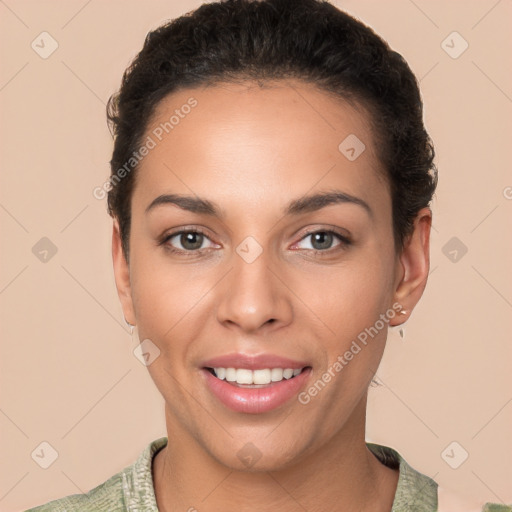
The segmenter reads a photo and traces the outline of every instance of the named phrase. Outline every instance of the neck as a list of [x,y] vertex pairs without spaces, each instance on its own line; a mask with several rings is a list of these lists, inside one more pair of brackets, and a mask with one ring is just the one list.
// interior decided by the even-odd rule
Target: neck
[[391,510],[399,473],[381,464],[366,446],[364,434],[366,399],[357,406],[351,419],[329,442],[311,454],[298,458],[297,462],[277,471],[237,471],[222,465],[212,457],[192,438],[174,422],[166,407],[168,443],[156,456],[153,463],[154,485],[158,508],[163,512],[206,510],[213,512],[223,511],[227,508],[244,512],[256,510],[265,512],[306,510],[312,512],[336,509],[343,502],[343,510],[359,510],[382,512]]

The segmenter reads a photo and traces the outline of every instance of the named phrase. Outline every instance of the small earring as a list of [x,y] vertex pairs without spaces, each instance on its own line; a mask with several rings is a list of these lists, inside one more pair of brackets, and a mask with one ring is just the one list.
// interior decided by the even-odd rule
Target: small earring
[[139,336],[138,329],[136,325],[132,325],[131,328],[131,338],[133,343],[138,345],[140,342]]
[[[405,339],[405,328],[403,324],[396,326],[396,330],[401,339]],[[408,311],[404,309],[401,309],[399,312],[400,315],[407,315],[408,313]]]
[[132,336],[134,331],[135,325],[132,324],[125,319],[125,323],[127,324],[130,329],[130,333]]

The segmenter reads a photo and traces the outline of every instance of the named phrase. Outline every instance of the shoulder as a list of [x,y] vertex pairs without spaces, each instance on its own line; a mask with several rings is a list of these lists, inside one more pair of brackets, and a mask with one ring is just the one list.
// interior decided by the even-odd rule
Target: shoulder
[[372,443],[367,443],[368,447],[381,463],[391,468],[399,470],[399,476],[395,496],[393,503],[392,512],[403,512],[407,511],[422,512],[435,512],[437,509],[437,483],[431,478],[419,472],[410,466],[400,454],[395,450],[389,447]]
[[65,512],[78,511],[89,512],[101,510],[108,510],[114,512],[120,512],[126,510],[122,490],[123,472],[119,472],[101,484],[84,494],[76,494],[61,498],[28,510],[27,512]]
[[394,469],[399,469],[399,478],[392,508],[392,512],[507,512],[512,512],[512,506],[488,503],[476,502],[439,486],[433,479],[412,468],[396,450],[385,446],[367,442],[367,446],[378,459],[385,465]]
[[438,488],[438,512],[512,512],[512,506],[489,503],[484,503],[476,501],[441,487]]
[[129,510],[134,512],[151,511],[157,511],[152,475],[152,461],[155,454],[167,444],[167,437],[162,437],[150,443],[140,455],[136,462],[111,477],[106,481],[92,489],[88,493],[70,495],[30,509],[25,512],[98,512],[102,511],[109,512],[121,512]]

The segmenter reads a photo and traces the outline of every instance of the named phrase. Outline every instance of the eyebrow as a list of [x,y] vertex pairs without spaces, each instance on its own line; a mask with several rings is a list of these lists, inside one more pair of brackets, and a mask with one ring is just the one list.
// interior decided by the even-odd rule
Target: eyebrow
[[[347,193],[336,190],[332,191],[322,192],[307,196],[291,201],[285,208],[283,212],[285,216],[295,216],[316,211],[330,205],[339,204],[353,204],[362,207],[373,218],[373,212],[368,204],[362,199]],[[223,211],[213,202],[203,198],[174,194],[165,194],[157,197],[150,203],[146,209],[147,214],[156,207],[164,205],[175,205],[182,209],[193,213],[206,215],[221,218],[225,217]]]

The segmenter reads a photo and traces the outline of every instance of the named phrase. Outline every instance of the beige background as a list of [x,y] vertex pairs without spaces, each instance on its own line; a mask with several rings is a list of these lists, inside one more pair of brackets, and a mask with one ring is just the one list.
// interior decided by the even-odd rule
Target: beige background
[[[2,240],[0,276],[1,331],[0,462],[0,511],[21,510],[61,496],[88,490],[135,460],[147,443],[165,434],[163,402],[143,366],[133,355],[134,344],[125,326],[115,290],[110,255],[110,222],[104,202],[94,198],[91,191],[108,177],[111,141],[105,122],[105,104],[150,29],[197,6],[200,1],[38,1],[0,0],[1,71],[0,76],[1,127],[0,142],[2,164],[0,210]],[[368,23],[408,60],[420,80],[426,105],[426,122],[437,147],[440,184],[434,206],[435,229],[432,234],[432,271],[424,298],[408,323],[404,340],[391,331],[385,357],[378,374],[383,385],[371,390],[368,419],[368,439],[395,447],[412,465],[445,486],[482,500],[512,502],[512,389],[510,377],[511,356],[512,260],[512,183],[510,148],[512,125],[511,35],[512,4],[509,0],[454,1],[398,0],[385,2],[338,0],[338,4]],[[47,469],[42,469],[30,455],[45,440],[58,452],[58,459]],[[30,45],[45,30],[58,42],[58,49],[45,60]],[[31,250],[42,237],[50,238],[58,252],[43,263]],[[470,46],[457,58],[451,58],[465,44],[456,36],[446,37],[456,30]],[[464,449],[470,456],[457,470],[448,466],[461,461]],[[459,444],[445,456],[440,455],[455,440]],[[462,257],[461,243],[469,249]]]

